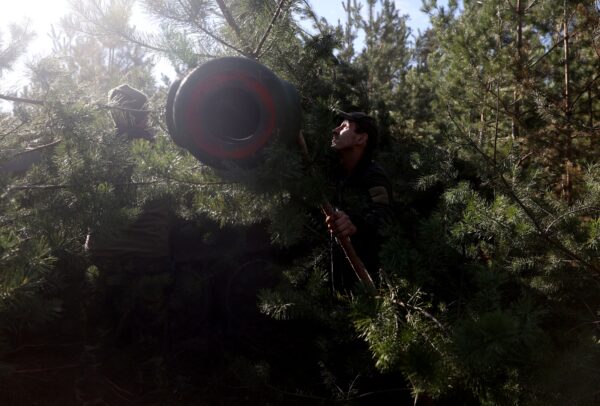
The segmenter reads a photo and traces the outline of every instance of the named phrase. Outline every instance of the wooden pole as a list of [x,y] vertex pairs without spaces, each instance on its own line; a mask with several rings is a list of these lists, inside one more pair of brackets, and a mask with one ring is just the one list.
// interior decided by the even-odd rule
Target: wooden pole
[[[369,273],[364,264],[356,252],[349,237],[345,237],[341,238],[336,236],[336,240],[342,249],[353,270],[362,284],[368,292],[374,296],[377,292],[375,285]],[[307,145],[301,131],[298,137],[298,143],[304,157],[308,162],[309,156]],[[327,216],[335,216],[335,208],[327,201],[326,201],[320,205],[321,211]]]

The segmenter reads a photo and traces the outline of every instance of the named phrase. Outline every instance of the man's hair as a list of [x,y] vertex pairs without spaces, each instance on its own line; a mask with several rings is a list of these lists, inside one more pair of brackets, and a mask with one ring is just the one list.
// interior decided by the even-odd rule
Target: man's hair
[[372,156],[373,153],[377,146],[378,138],[378,131],[376,121],[374,118],[363,112],[348,112],[338,111],[338,116],[355,124],[355,131],[358,133],[365,133],[368,135],[367,144],[364,152],[365,156]]

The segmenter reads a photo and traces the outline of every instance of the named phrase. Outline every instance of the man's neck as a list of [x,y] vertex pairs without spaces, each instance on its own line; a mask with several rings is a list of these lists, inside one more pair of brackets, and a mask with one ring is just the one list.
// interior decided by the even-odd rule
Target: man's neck
[[350,148],[352,149],[347,149],[338,151],[340,158],[340,162],[342,167],[347,175],[350,175],[356,167],[364,155],[364,151],[361,149],[356,149]]

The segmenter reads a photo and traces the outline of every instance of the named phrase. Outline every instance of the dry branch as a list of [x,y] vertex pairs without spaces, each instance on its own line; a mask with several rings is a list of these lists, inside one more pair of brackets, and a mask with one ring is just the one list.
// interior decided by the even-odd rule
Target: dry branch
[[258,58],[260,52],[263,45],[270,33],[280,13],[285,2],[285,0],[280,0],[280,1],[271,21],[260,41],[255,50],[253,53],[254,57]]
[[26,98],[12,96],[0,94],[0,99],[3,99],[8,101],[19,102],[37,105],[41,105],[45,104],[43,101]]

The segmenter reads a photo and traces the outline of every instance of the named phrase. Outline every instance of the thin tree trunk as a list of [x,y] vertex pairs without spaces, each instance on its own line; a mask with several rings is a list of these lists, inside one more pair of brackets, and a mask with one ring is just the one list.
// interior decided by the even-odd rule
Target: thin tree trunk
[[217,3],[223,15],[229,26],[233,29],[235,33],[238,38],[241,38],[241,31],[234,18],[230,11],[226,5],[223,0],[216,0]]
[[570,76],[569,53],[569,38],[567,5],[567,1],[564,0],[563,29],[563,34],[564,64],[563,68],[564,72],[564,97],[563,101],[566,120],[565,137],[566,135],[565,156],[565,178],[564,193],[568,204],[571,205],[573,197],[572,194],[572,188],[573,188],[571,176],[572,158],[572,147],[571,126],[570,124],[572,111],[571,111],[570,88]]
[[216,0],[217,3],[228,25],[231,27],[240,43],[242,44],[242,49],[244,50],[243,55],[248,55],[250,51],[244,38],[241,32],[241,30],[231,12],[223,0]]
[[588,109],[589,115],[588,124],[590,129],[594,128],[594,117],[593,102],[594,100],[592,94],[592,86],[591,84],[588,88],[587,92],[588,96]]
[[19,97],[0,94],[0,99],[6,100],[8,101],[19,102],[37,105],[43,105],[46,103],[44,102],[45,101],[26,98]]
[[[484,143],[485,131],[484,132],[485,126],[485,104],[484,102],[482,108],[481,106],[480,115],[480,123],[479,140],[479,144],[481,147]],[[485,96],[484,94],[484,98],[485,100]]]
[[346,40],[346,46],[348,50],[348,57],[347,62],[350,63],[352,56],[353,45],[352,36],[352,23],[353,25],[352,16],[352,9],[351,0],[347,0],[345,7],[347,13],[346,30],[345,34]]
[[[497,144],[499,132],[499,121],[500,99],[500,78],[497,78],[496,83],[495,95],[496,99],[495,114],[494,139],[493,150],[493,165],[494,173],[496,173],[497,167]],[[497,47],[499,52],[501,48],[502,44],[502,21],[499,7],[497,11],[498,26]],[[514,117],[513,119],[513,129],[514,127]]]
[[564,5],[565,5],[563,25],[563,37],[564,59],[564,104],[565,112],[570,118],[571,112],[570,91],[569,87],[570,83],[569,49],[569,43],[568,20],[566,0],[565,0]]
[[258,44],[253,54],[255,58],[259,58],[262,54],[261,53],[261,49],[274,26],[282,10],[285,0],[280,0],[277,8],[274,14],[270,23]]
[[513,139],[519,138],[520,134],[520,129],[519,125],[521,112],[521,88],[523,80],[523,40],[522,36],[523,26],[523,16],[524,12],[523,7],[522,0],[517,0],[516,7],[517,24],[516,43],[517,50],[516,73],[516,83],[514,93],[514,116],[512,120],[512,135]]
[[497,143],[499,131],[499,115],[500,93],[500,89],[499,84],[497,84],[496,91],[496,103],[495,120],[494,143],[493,160],[494,172],[498,171],[497,170]]

